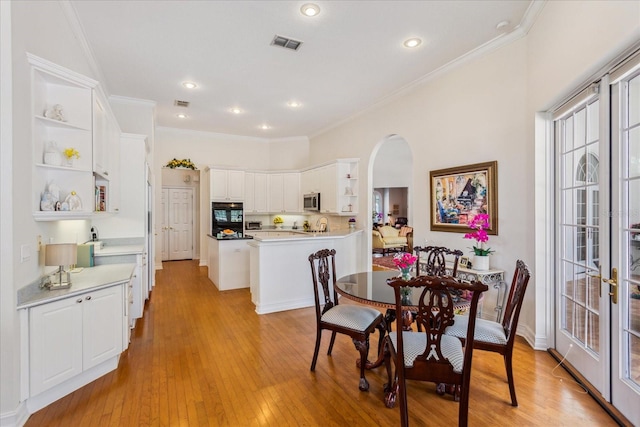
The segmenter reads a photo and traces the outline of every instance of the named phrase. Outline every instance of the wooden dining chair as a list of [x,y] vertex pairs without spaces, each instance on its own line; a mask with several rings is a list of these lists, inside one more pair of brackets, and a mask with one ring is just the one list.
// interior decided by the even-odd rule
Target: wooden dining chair
[[[459,250],[454,250],[440,246],[430,246],[422,247],[418,246],[413,248],[417,258],[416,263],[416,276],[419,276],[423,274],[430,275],[442,276],[446,275],[446,256],[453,256],[452,275],[454,277],[456,276],[458,267],[459,257],[463,255],[463,252]],[[426,266],[421,272],[420,264],[421,257],[425,262],[422,263]]]
[[[384,339],[384,359],[389,382],[385,385],[385,405],[391,409],[399,399],[401,422],[402,426],[409,426],[406,380],[416,380],[450,384],[455,388],[454,400],[459,400],[459,411],[458,420],[459,426],[466,426],[468,418],[469,391],[473,346],[464,347],[458,338],[444,334],[445,329],[454,323],[454,304],[450,289],[472,293],[469,311],[470,315],[469,327],[465,335],[467,342],[474,342],[474,324],[480,295],[489,288],[480,282],[463,283],[450,276],[432,276],[422,275],[407,281],[397,278],[388,279],[388,284],[393,287],[395,298],[396,312],[402,312],[402,299],[400,288],[409,286],[421,289],[416,320],[425,332],[402,331],[403,315],[397,318],[395,332],[390,332]],[[392,377],[391,361],[395,366],[395,373]]]
[[336,278],[335,273],[335,249],[323,249],[308,256],[311,268],[315,301],[316,321],[316,339],[315,348],[310,370],[315,371],[323,329],[331,331],[331,337],[327,354],[331,355],[336,336],[339,332],[350,337],[360,354],[360,374],[359,389],[366,392],[369,388],[369,384],[365,376],[365,370],[368,364],[369,336],[376,328],[380,331],[379,352],[386,329],[385,322],[381,312],[373,308],[357,305],[340,305],[335,287]]
[[[517,260],[515,269],[502,321],[498,322],[482,319],[475,320],[475,337],[473,345],[475,349],[499,353],[503,356],[509,387],[512,406],[518,406],[516,395],[512,366],[513,349],[520,312],[524,296],[530,277],[530,272],[527,265],[521,260]],[[455,323],[446,329],[446,334],[461,339],[464,345],[465,337],[465,330],[470,319],[464,315],[455,316]]]

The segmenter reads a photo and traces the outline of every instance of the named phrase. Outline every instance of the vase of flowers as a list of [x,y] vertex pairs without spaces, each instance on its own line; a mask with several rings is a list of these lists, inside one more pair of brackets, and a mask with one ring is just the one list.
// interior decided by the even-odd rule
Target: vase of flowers
[[349,229],[351,230],[355,230],[356,220],[354,217],[351,217],[348,221]]
[[63,152],[65,156],[68,168],[69,167],[73,167],[73,160],[74,158],[78,159],[80,158],[80,154],[79,153],[75,148],[71,147],[69,148],[64,148]]
[[485,248],[484,245],[488,240],[489,238],[486,230],[490,228],[489,218],[489,214],[478,214],[473,218],[468,227],[475,231],[464,234],[463,238],[476,240],[477,244],[472,247],[474,255],[474,259],[472,263],[473,268],[477,270],[489,270],[489,255],[494,251],[489,248]]
[[418,258],[410,253],[402,252],[395,255],[393,261],[397,268],[398,268],[401,274],[397,277],[400,277],[404,280],[411,280],[411,271],[417,259]]
[[273,221],[274,224],[276,229],[281,229],[282,227],[283,221],[282,217],[278,216],[276,216]]

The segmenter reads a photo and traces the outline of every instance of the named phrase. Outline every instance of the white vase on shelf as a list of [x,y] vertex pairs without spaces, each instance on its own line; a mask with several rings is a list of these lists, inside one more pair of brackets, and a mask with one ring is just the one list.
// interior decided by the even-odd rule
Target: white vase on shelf
[[473,269],[481,271],[484,271],[489,270],[489,255],[474,255],[474,258],[472,264]]

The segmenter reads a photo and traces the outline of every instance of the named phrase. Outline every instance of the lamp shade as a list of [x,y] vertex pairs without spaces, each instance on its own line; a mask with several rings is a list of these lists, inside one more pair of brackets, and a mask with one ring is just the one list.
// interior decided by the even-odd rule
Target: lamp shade
[[50,244],[46,246],[45,261],[45,266],[62,266],[75,265],[77,262],[77,244]]

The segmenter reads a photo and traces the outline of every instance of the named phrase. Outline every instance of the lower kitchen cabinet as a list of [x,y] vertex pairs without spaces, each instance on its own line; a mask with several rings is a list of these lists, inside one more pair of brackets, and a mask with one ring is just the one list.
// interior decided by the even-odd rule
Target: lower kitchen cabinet
[[85,293],[29,308],[29,349],[30,354],[29,375],[30,395],[35,396],[80,374],[120,354],[123,350],[123,321],[126,322],[125,289],[128,283],[117,285]]

